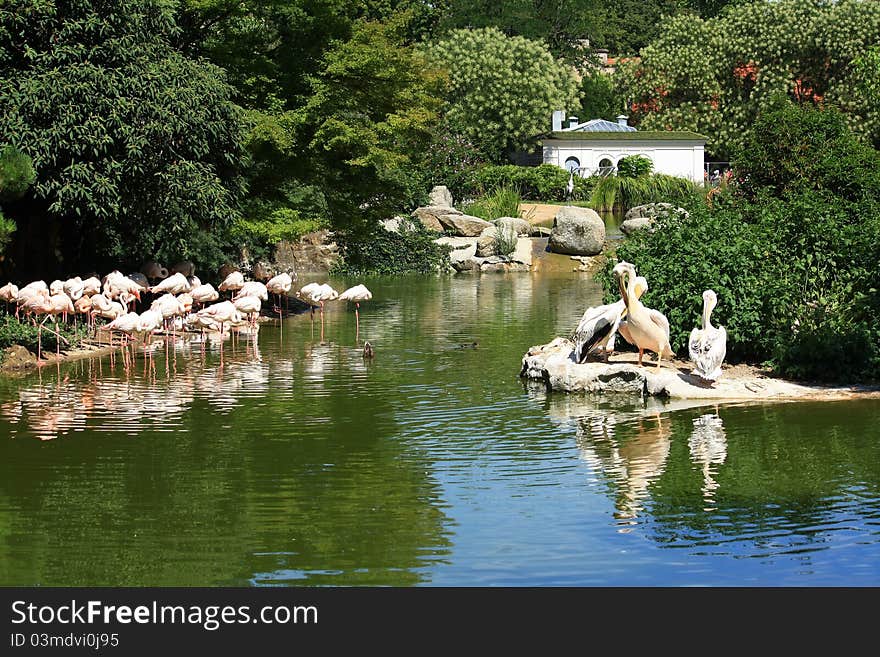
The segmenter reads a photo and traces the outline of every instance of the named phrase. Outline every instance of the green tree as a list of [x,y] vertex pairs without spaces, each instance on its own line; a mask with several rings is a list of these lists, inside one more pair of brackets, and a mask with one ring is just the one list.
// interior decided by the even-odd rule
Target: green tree
[[508,36],[520,36],[534,40],[544,40],[554,56],[563,58],[572,63],[582,61],[586,54],[585,39],[594,45],[599,41],[603,26],[601,11],[604,3],[599,0],[560,0],[556,2],[547,2],[540,0],[449,0],[439,24],[440,29],[444,34],[457,29],[496,28]]
[[612,120],[624,110],[625,106],[615,89],[612,77],[597,70],[593,70],[586,73],[581,80],[581,91],[582,95],[580,116],[584,120],[599,118]]
[[321,71],[311,79],[312,94],[308,102],[297,113],[302,144],[307,144],[307,159],[311,182],[323,189],[329,215],[336,227],[350,230],[369,225],[372,219],[386,217],[421,198],[425,191],[423,181],[412,176],[416,162],[428,147],[438,116],[445,77],[429,65],[423,55],[401,42],[402,23],[355,22],[351,39],[334,43],[323,59]]
[[[67,257],[64,268],[129,263],[153,255],[165,258],[197,256],[191,246],[196,235],[226,223],[235,216],[240,187],[242,125],[240,111],[232,102],[222,69],[185,57],[171,44],[178,33],[172,3],[125,0],[110,4],[101,2],[47,3],[34,0],[11,0],[0,6],[0,78],[5,79],[0,91],[0,142],[9,142],[33,158],[37,176],[32,193],[8,209],[19,225],[19,266],[28,262],[45,274],[54,263],[54,250]],[[48,245],[43,264],[35,258],[34,244]],[[76,263],[76,256],[99,259]]]
[[846,114],[849,128],[865,139],[877,139],[880,132],[880,117],[866,96],[853,61],[865,54],[869,47],[880,42],[880,3],[848,0],[833,3],[822,0],[782,0],[731,6],[717,17],[705,20],[691,14],[676,15],[663,23],[660,36],[641,52],[641,61],[620,67],[616,81],[630,104],[630,115],[646,129],[691,129],[711,137],[706,147],[715,158],[726,158],[734,152],[759,113],[770,106],[780,94],[800,103],[838,105]]
[[456,30],[427,48],[427,54],[432,61],[449,71],[450,82],[446,108],[448,118],[455,129],[478,145],[490,159],[501,160],[506,153],[524,147],[529,139],[547,128],[553,110],[574,107],[578,102],[578,86],[572,70],[565,64],[555,59],[543,43],[520,37],[508,37],[495,28]]
[[[21,197],[33,183],[35,179],[35,174],[31,158],[12,146],[7,146],[0,151],[0,201]],[[1,253],[9,242],[16,227],[14,221],[5,217],[0,210],[0,251]]]

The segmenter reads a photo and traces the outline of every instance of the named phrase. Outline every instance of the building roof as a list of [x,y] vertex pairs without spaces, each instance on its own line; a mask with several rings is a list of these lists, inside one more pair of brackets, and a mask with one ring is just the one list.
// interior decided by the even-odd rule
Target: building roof
[[540,136],[545,140],[571,140],[594,141],[701,141],[707,141],[706,137],[697,133],[689,131],[634,131],[623,134],[619,131],[590,132],[586,131],[558,131]]
[[588,132],[592,133],[599,132],[635,132],[636,128],[631,126],[623,125],[602,119],[594,119],[584,123],[578,124],[574,127],[563,129],[562,132]]

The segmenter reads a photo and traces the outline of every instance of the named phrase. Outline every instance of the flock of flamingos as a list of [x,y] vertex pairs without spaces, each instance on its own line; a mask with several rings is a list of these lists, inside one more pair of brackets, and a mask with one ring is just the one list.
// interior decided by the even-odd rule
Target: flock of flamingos
[[[76,321],[79,316],[84,318],[93,334],[109,335],[112,345],[114,335],[123,335],[123,344],[138,342],[147,347],[155,334],[175,336],[178,332],[196,331],[202,334],[216,332],[222,337],[225,331],[256,330],[257,319],[270,295],[274,295],[277,302],[274,308],[281,320],[283,300],[287,304],[297,274],[281,273],[265,281],[247,280],[239,270],[229,273],[216,289],[209,283],[203,284],[195,274],[193,263],[185,262],[175,266],[172,273],[154,262],[148,262],[138,273],[126,275],[116,270],[99,279],[96,275],[83,279],[78,276],[65,280],[54,280],[48,286],[44,280],[34,281],[20,288],[10,282],[0,288],[0,300],[15,306],[16,318],[22,314],[38,327],[38,363],[42,363],[42,330],[54,333],[59,356],[61,342],[68,342],[58,331],[58,322]],[[296,297],[311,306],[313,318],[315,308],[321,308],[321,342],[324,338],[323,310],[325,302],[335,300],[354,302],[356,307],[357,337],[359,341],[359,304],[372,298],[371,292],[362,284],[339,293],[329,285],[312,282],[295,291]],[[134,309],[148,301],[150,306],[138,314]],[[51,317],[55,330],[45,325]]]

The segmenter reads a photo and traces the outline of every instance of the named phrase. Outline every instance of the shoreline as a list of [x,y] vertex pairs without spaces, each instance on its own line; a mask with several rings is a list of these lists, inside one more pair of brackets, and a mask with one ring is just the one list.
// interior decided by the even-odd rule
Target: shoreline
[[757,366],[744,364],[726,365],[718,382],[711,384],[691,374],[691,363],[677,359],[663,361],[657,370],[653,360],[644,360],[645,366],[637,366],[638,355],[633,352],[619,352],[612,355],[608,362],[592,360],[579,365],[572,360],[573,343],[565,338],[558,337],[549,343],[532,347],[523,357],[520,374],[522,378],[543,382],[549,391],[592,394],[610,397],[621,396],[682,400],[699,404],[762,401],[836,401],[858,399],[880,399],[880,385],[852,384],[829,385],[816,382],[796,381],[780,378]]

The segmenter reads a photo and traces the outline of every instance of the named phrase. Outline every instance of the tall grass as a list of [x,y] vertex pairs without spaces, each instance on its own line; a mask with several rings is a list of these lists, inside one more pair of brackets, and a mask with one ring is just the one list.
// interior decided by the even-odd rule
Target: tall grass
[[612,211],[617,204],[625,210],[638,205],[656,202],[680,203],[693,196],[700,189],[699,185],[687,179],[663,174],[655,174],[635,177],[609,176],[601,179],[594,188],[590,204],[593,209],[600,211]]
[[522,201],[522,197],[518,188],[508,185],[501,185],[463,208],[464,213],[475,216],[491,222],[502,217],[519,217],[519,206]]

